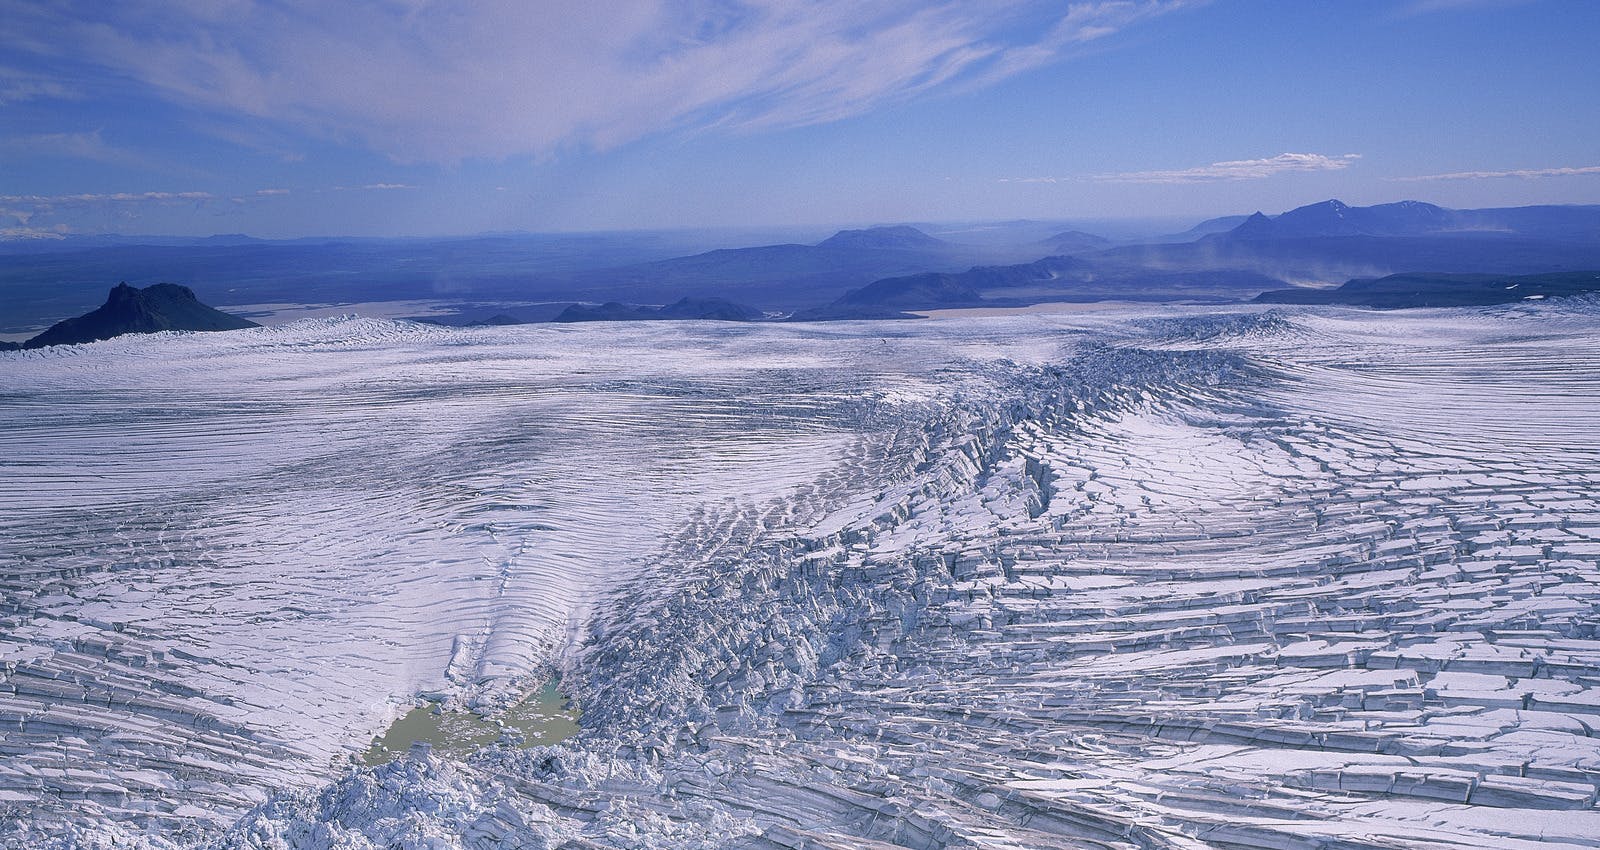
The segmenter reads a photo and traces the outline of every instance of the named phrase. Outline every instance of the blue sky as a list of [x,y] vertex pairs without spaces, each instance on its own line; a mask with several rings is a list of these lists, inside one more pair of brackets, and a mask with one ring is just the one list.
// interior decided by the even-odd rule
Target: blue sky
[[431,235],[519,229],[549,231],[745,225],[818,225],[1026,218],[1192,217],[1285,209],[1335,196],[1359,205],[1413,197],[1455,207],[1600,202],[1600,3],[1578,0],[1398,0],[1394,2],[1261,0],[1091,2],[839,0],[624,0],[583,4],[505,0],[163,0],[0,0],[0,232],[13,237],[74,232],[261,235]]

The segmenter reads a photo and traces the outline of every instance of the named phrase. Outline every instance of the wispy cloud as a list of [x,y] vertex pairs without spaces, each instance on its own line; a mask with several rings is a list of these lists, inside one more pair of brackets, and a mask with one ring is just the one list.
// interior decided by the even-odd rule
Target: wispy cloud
[[73,132],[19,135],[0,138],[0,152],[16,155],[56,157],[85,160],[137,167],[150,167],[152,162],[137,153],[111,145],[103,139],[100,130],[88,132]]
[[550,154],[572,146],[605,148],[669,130],[748,130],[828,122],[868,111],[882,104],[964,86],[985,85],[1059,60],[1078,49],[1196,0],[1111,0],[1060,5],[1044,0],[997,0],[987,3],[910,0],[617,0],[603,4],[526,3],[522,0],[447,3],[382,0],[231,0],[227,3],[65,0],[44,4],[0,0],[9,24],[0,33],[0,45],[59,64],[92,61],[103,73],[134,80],[171,100],[217,114],[249,116],[342,140],[353,139],[402,161],[454,161],[466,158]]
[[53,194],[0,194],[0,223],[9,218],[18,226],[6,229],[0,238],[52,238],[73,229],[68,223],[86,220],[134,220],[159,210],[187,209],[219,213],[290,194],[288,189],[266,188],[241,196],[226,196],[207,191],[94,192]]
[[[0,195],[0,217],[10,217],[23,226],[37,218],[50,219],[65,211],[81,211],[133,214],[142,209],[190,205],[199,208],[215,207],[223,202],[234,207],[256,203],[264,203],[294,194],[288,188],[268,187],[237,195],[221,195],[207,191],[166,191],[47,194],[16,194]],[[332,191],[379,191],[413,189],[418,187],[397,183],[375,183],[356,187],[333,186]]]
[[77,93],[74,89],[58,80],[36,73],[0,65],[0,107],[38,99],[70,99],[76,97]]
[[1600,174],[1600,166],[1584,166],[1580,167],[1561,167],[1496,171],[1472,171],[1392,178],[1396,182],[1449,181],[1456,180],[1509,179],[1532,179]]
[[17,226],[0,228],[0,239],[58,238],[72,229],[61,218],[71,219],[85,215],[136,218],[145,212],[160,208],[186,207],[207,208],[219,199],[217,195],[202,191],[151,191],[134,193],[79,193],[48,195],[32,194],[0,194],[0,218],[10,218]]
[[120,203],[182,203],[215,200],[217,196],[211,193],[198,191],[168,192],[153,191],[140,193],[85,193],[54,195],[0,195],[0,203],[28,204],[48,206],[78,204]]
[[0,238],[53,238],[52,234],[67,233],[67,225],[58,219],[85,215],[108,215],[122,217],[138,217],[141,213],[158,208],[186,207],[205,208],[220,200],[218,196],[205,191],[151,191],[134,193],[79,193],[50,195],[30,194],[0,195],[0,216],[12,218],[20,227],[9,228]]
[[1263,179],[1283,174],[1334,171],[1349,167],[1361,155],[1349,154],[1334,156],[1310,153],[1284,153],[1270,158],[1217,162],[1209,165],[1185,169],[1130,172],[1094,175],[1093,179],[1102,182],[1176,184]]
[[1414,0],[1397,11],[1400,16],[1407,17],[1442,12],[1450,12],[1489,8],[1500,8],[1525,4],[1530,0]]
[[21,226],[19,227],[0,227],[0,241],[41,240],[62,240],[72,231],[67,225],[57,225],[47,228]]
[[976,85],[986,85],[1015,74],[1050,64],[1084,46],[1104,39],[1124,29],[1184,7],[1202,5],[1210,0],[1166,0],[1160,2],[1113,2],[1074,3],[1049,27],[1044,37],[1031,43],[1014,46],[1004,52],[997,61],[975,80]]
[[343,185],[331,186],[331,191],[339,192],[356,191],[380,191],[413,190],[419,188],[413,184],[381,182],[350,186]]

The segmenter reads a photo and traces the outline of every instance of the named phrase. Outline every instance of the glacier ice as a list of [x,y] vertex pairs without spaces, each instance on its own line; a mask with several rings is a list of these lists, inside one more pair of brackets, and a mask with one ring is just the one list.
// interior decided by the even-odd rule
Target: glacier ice
[[[1170,308],[909,323],[519,327],[462,331],[350,318],[212,335],[165,335],[0,356],[0,842],[19,847],[721,847],[1250,848],[1597,847],[1600,713],[1600,310],[1571,300],[1498,309],[1392,312]],[[556,672],[583,709],[581,734],[557,747],[490,746],[463,760],[422,748],[386,766],[354,765],[376,732],[422,697],[493,714]]]

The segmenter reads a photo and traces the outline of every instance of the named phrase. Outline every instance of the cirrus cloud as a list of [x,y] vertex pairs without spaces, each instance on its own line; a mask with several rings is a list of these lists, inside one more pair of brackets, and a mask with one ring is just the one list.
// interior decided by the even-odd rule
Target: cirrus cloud
[[660,131],[788,127],[838,120],[888,103],[960,86],[985,85],[1059,60],[1079,47],[1197,0],[1109,0],[1059,5],[1038,0],[1001,0],[980,4],[911,0],[616,0],[601,4],[483,0],[358,0],[331,4],[313,0],[251,0],[101,3],[97,0],[0,0],[0,47],[35,57],[40,67],[75,67],[85,80],[60,80],[63,87],[112,79],[133,81],[141,90],[205,112],[250,116],[373,148],[401,161],[439,161],[549,154],[571,147],[610,148]]
[[1095,175],[1093,179],[1101,182],[1179,184],[1262,179],[1288,173],[1322,172],[1346,169],[1360,157],[1359,153],[1334,156],[1311,153],[1284,153],[1270,158],[1216,162],[1209,165],[1179,170],[1158,170]]
[[1580,167],[1560,167],[1495,171],[1471,171],[1393,178],[1396,182],[1411,182],[1498,179],[1532,179],[1600,174],[1600,166],[1582,166]]
[[212,193],[200,191],[184,191],[178,192],[150,191],[139,193],[81,193],[57,195],[0,195],[0,202],[49,206],[81,204],[129,203],[168,203],[201,202],[217,199]]
[[0,107],[36,100],[49,99],[53,100],[74,99],[78,94],[67,85],[46,75],[5,66],[0,66]]
[[18,135],[0,138],[0,153],[33,157],[60,157],[147,169],[155,167],[152,161],[134,152],[113,146],[104,140],[100,130],[88,132],[71,132]]

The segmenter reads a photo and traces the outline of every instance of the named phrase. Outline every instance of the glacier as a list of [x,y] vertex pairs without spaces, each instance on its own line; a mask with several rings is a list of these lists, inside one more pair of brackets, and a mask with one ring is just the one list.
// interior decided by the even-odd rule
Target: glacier
[[[1160,307],[1002,317],[805,325],[666,323],[455,329],[351,317],[216,334],[162,334],[0,356],[0,846],[20,848],[1046,848],[1592,848],[1600,846],[1600,636],[1600,300],[1570,299],[1493,308],[1398,311]],[[582,709],[580,734],[555,746],[492,745],[461,759],[419,747],[394,763],[364,768],[358,758],[391,721],[424,699],[493,716],[555,676]]]

